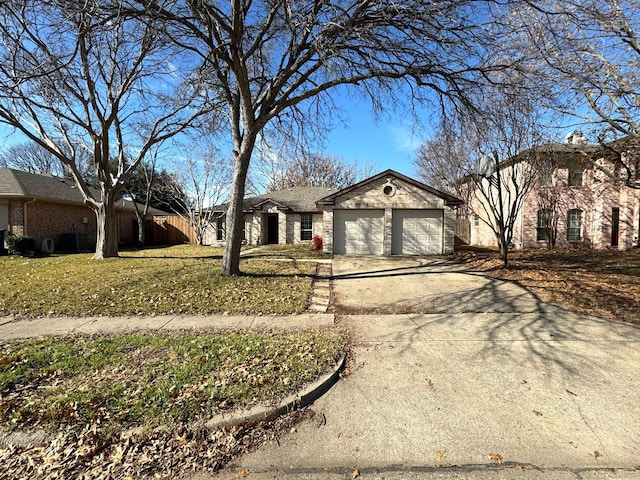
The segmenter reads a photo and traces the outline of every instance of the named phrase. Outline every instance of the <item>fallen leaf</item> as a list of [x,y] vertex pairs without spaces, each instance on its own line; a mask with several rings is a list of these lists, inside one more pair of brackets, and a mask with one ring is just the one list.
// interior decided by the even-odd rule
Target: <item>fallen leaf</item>
[[431,379],[427,379],[426,382],[426,386],[430,387],[434,387],[432,386],[434,385]]
[[441,459],[445,456],[445,452],[442,450],[437,450],[435,453],[436,458]]
[[341,432],[338,432],[336,436],[338,438],[340,438],[342,434]]
[[534,409],[533,412],[536,416],[543,416],[542,412],[538,411]]
[[603,455],[598,451],[594,451],[594,457],[597,458],[601,457]]
[[357,469],[352,472],[351,477],[353,479],[360,477],[360,474],[358,469]]
[[501,464],[503,461],[503,457],[498,453],[491,453],[490,452],[489,457],[493,462],[497,464]]
[[518,470],[524,470],[524,467],[520,464],[514,464],[512,468]]
[[240,479],[248,476],[250,472],[248,472],[250,471],[245,469],[240,471],[236,474],[236,478]]

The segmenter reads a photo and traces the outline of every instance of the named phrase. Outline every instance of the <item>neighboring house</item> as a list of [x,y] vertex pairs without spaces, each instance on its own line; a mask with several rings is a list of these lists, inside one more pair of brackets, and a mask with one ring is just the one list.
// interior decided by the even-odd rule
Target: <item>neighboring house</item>
[[[72,180],[48,175],[38,175],[3,167],[0,171],[0,230],[6,230],[6,234],[26,235],[34,238],[39,248],[45,239],[52,239],[55,251],[94,251],[96,241],[97,223],[95,213],[84,204],[83,196]],[[130,244],[137,240],[137,224],[133,202],[118,200],[117,205],[119,243]]]
[[[245,239],[248,244],[254,245],[310,242],[315,235],[323,237],[323,251],[332,254],[375,255],[410,254],[415,255],[435,255],[453,253],[455,209],[462,204],[461,200],[391,170],[388,170],[340,191],[317,187],[299,187],[248,198],[244,201],[245,223]],[[212,232],[215,237],[213,244],[224,244],[225,217],[222,211]]]
[[[637,245],[640,226],[640,190],[625,186],[623,180],[615,181],[600,168],[615,174],[616,168],[600,145],[587,145],[579,133],[567,143],[550,143],[536,149],[536,175],[534,187],[525,198],[514,228],[513,244],[516,249],[547,246],[550,239],[555,238],[555,246],[585,246],[598,249],[607,248],[626,249]],[[490,227],[482,220],[483,209],[478,198],[470,198],[469,203],[470,244],[484,246],[496,246],[496,240]],[[507,169],[510,162],[520,162],[520,155],[505,162]],[[529,155],[525,158],[535,158]]]

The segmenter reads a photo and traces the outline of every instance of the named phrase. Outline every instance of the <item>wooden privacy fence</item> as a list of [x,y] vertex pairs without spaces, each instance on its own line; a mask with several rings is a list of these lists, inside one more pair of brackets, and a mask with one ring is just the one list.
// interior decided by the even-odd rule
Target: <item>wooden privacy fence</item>
[[145,226],[146,232],[146,243],[149,245],[168,245],[191,244],[196,244],[196,239],[195,234],[190,224],[189,220],[178,215],[169,215],[165,216],[154,216],[153,220],[147,220]]
[[469,220],[464,218],[457,218],[455,221],[455,245],[470,245],[471,224]]

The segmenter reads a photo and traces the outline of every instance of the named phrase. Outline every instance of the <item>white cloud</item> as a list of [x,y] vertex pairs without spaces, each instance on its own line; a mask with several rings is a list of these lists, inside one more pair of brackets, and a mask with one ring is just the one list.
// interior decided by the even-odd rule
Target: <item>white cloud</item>
[[413,126],[405,123],[402,123],[394,125],[389,125],[388,129],[392,137],[395,150],[402,152],[413,152],[417,150],[422,142],[422,138]]

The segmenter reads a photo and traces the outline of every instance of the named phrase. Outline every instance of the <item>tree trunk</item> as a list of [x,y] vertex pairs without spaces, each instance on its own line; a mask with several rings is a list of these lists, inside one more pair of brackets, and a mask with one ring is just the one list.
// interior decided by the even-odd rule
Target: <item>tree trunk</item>
[[226,243],[223,255],[222,266],[222,274],[232,276],[240,275],[240,255],[243,238],[244,224],[244,220],[243,203],[245,192],[246,179],[251,155],[251,149],[246,148],[243,152],[237,154],[235,164],[231,195],[227,213],[226,226],[227,230]]
[[118,257],[118,235],[117,214],[114,204],[113,195],[103,194],[103,201],[98,204],[96,209],[97,225],[97,230],[96,249],[93,259],[101,259],[113,257]]
[[140,247],[144,247],[146,239],[145,230],[145,223],[144,216],[140,214],[136,207],[136,216],[138,228],[138,246]]
[[506,237],[506,232],[501,231],[498,237],[499,252],[500,258],[503,262],[503,266],[506,267],[508,266],[508,256],[509,246]]

